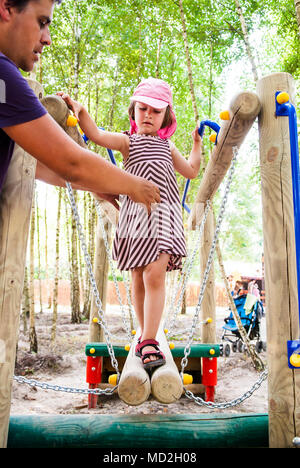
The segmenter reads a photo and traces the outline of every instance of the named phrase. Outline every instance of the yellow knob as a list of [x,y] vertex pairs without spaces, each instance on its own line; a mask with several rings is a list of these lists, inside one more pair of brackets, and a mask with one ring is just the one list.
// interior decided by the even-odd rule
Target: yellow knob
[[90,348],[90,354],[94,354],[95,352],[95,348]]
[[172,341],[171,343],[170,341],[169,346],[170,349],[174,349],[175,347],[174,343]]
[[67,126],[71,127],[75,127],[77,125],[78,121],[78,119],[72,115],[69,115],[67,119]]
[[210,356],[211,355],[215,355],[215,349],[211,348],[209,351]]
[[133,330],[131,331],[132,335],[136,335],[136,330]]
[[130,349],[130,344],[126,344],[124,348],[125,348],[126,351],[129,351]]
[[298,354],[293,353],[290,357],[290,362],[292,366],[296,367],[300,367],[300,355]]
[[96,317],[94,317],[92,321],[94,322],[92,323],[98,323],[98,318]]
[[216,134],[212,134],[209,136],[209,140],[214,143],[215,143],[217,135]]
[[220,119],[223,120],[230,120],[230,112],[227,110],[223,111],[222,111],[219,116],[220,116]]
[[183,384],[185,385],[192,384],[193,382],[193,376],[189,374],[184,373],[183,376]]
[[289,101],[289,94],[286,92],[282,92],[278,94],[276,98],[278,103],[281,104],[285,103]]
[[209,317],[206,319],[206,323],[212,323],[213,319]]
[[109,384],[113,385],[114,387],[117,383],[117,376],[118,378],[117,374],[111,374],[108,379]]
[[165,335],[166,334],[168,333],[168,329],[166,327],[164,330]]

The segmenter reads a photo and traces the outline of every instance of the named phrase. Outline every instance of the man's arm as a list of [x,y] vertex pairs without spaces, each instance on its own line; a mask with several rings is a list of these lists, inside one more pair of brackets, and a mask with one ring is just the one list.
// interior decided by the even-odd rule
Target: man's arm
[[134,176],[118,168],[94,153],[77,145],[59,126],[48,114],[44,116],[32,121],[10,127],[2,128],[17,144],[65,181],[66,180],[88,191],[96,192],[125,194],[130,196],[133,201],[143,203],[149,208],[151,203],[160,201],[159,192],[158,188],[150,182],[142,178]]

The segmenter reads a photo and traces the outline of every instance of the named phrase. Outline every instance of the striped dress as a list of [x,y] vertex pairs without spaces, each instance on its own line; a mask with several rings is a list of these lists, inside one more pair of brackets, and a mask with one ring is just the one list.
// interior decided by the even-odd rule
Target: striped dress
[[176,177],[174,170],[169,141],[156,136],[134,134],[130,136],[129,155],[125,162],[124,169],[130,173],[148,179],[157,185],[160,190],[161,203],[152,205],[150,216],[144,205],[133,202],[128,196],[119,197],[122,204],[120,211],[118,225],[113,245],[113,258],[118,261],[118,269],[127,270],[146,265],[157,260],[162,252],[170,254],[170,258],[166,271],[181,269],[182,265],[182,257],[186,257],[186,247],[182,217],[182,213]]

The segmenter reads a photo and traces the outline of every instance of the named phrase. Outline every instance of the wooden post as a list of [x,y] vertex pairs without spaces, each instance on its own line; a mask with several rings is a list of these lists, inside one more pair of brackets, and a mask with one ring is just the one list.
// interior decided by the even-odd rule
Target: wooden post
[[126,403],[133,406],[140,405],[148,399],[151,391],[150,378],[147,372],[143,367],[141,359],[135,355],[135,349],[137,342],[137,334],[131,345],[127,358],[124,365],[118,386],[118,393],[120,398]]
[[262,78],[257,85],[257,90],[262,106],[262,110],[259,119],[259,131],[262,195],[266,294],[268,373],[269,395],[269,433],[270,447],[275,448],[292,447],[292,441],[295,436],[300,436],[300,369],[293,370],[288,367],[287,350],[287,340],[299,339],[299,329],[298,306],[293,204],[291,169],[291,162],[288,117],[275,117],[275,91],[285,91],[289,93],[291,102],[295,100],[295,89],[292,77],[286,73],[277,73]]
[[256,94],[249,92],[242,92],[235,97],[230,104],[229,115],[229,120],[223,120],[218,136],[217,143],[213,150],[202,180],[200,186],[189,220],[190,226],[194,229],[201,221],[206,201],[212,199],[218,188],[224,178],[233,158],[233,147],[240,147],[250,129],[260,110],[260,103]]
[[[106,304],[108,281],[108,275],[109,265],[108,256],[105,247],[102,231],[98,222],[97,228],[95,261],[94,272],[96,282],[103,308],[104,312],[106,309]],[[94,323],[93,318],[98,318],[98,310],[95,299],[93,294],[92,299],[92,304],[90,317],[89,334],[89,342],[102,342],[104,339],[104,335],[103,331],[101,327],[98,323]],[[104,220],[105,224],[104,228],[106,232],[109,241],[111,233],[111,226],[108,220]]]
[[[0,356],[0,447],[6,447],[10,411],[12,382],[14,371],[20,312],[26,257],[26,253],[33,193],[36,165],[36,160],[16,145],[6,178],[4,186],[0,195],[0,347],[1,351]],[[42,98],[43,90],[40,84],[31,80],[27,81],[40,99]]]
[[181,396],[183,392],[183,384],[176,365],[174,361],[164,332],[160,326],[157,336],[157,340],[160,344],[160,348],[166,357],[166,364],[154,370],[151,380],[151,390],[154,397],[159,401],[163,403],[172,403],[178,400]]
[[[202,302],[201,313],[202,320],[201,331],[201,337],[202,343],[216,343],[216,311],[215,288],[215,283],[214,266],[212,263],[211,267],[203,298]],[[214,234],[214,218],[213,213],[210,209],[205,225],[203,235],[203,243],[201,247],[200,256],[202,278],[206,267],[209,253],[210,251]],[[204,323],[209,318],[213,319],[211,323]]]

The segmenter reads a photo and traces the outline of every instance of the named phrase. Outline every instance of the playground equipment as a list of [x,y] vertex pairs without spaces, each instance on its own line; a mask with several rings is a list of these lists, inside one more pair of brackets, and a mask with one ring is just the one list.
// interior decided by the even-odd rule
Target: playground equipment
[[[291,76],[285,73],[278,73],[261,79],[257,85],[258,100],[256,95],[249,101],[256,104],[256,111],[259,115],[265,269],[266,290],[269,411],[269,415],[232,415],[157,417],[135,416],[130,427],[136,432],[130,434],[128,417],[87,416],[82,417],[11,417],[8,446],[85,446],[129,446],[129,439],[136,446],[146,446],[155,442],[155,447],[186,447],[248,446],[293,447],[293,441],[300,433],[300,423],[297,417],[299,410],[299,390],[300,378],[297,366],[289,367],[287,356],[287,342],[296,340],[299,336],[299,325],[293,201],[288,117],[275,117],[275,92],[286,91],[294,101],[294,84]],[[6,447],[9,421],[11,379],[13,374],[19,315],[34,172],[34,161],[17,147],[0,199],[0,310],[1,316],[0,339],[5,353],[1,355],[0,372],[0,434],[1,446]],[[250,119],[244,119],[244,103],[234,110],[230,109],[230,120],[223,121],[213,153],[198,194],[196,204],[201,204],[203,213],[206,201],[212,199],[228,168],[232,157],[232,146],[238,147],[255,119],[254,113]],[[193,206],[191,216],[193,223],[200,222],[199,206]]]
[[[160,328],[158,338],[167,360],[166,365],[156,369],[150,379],[149,375],[141,365],[141,361],[134,353],[136,340],[133,341],[129,351],[121,346],[114,346],[114,353],[118,361],[119,369],[123,368],[121,377],[118,387],[118,393],[120,398],[129,405],[138,405],[146,401],[151,393],[159,401],[163,403],[171,403],[177,400],[184,393],[182,385],[196,393],[206,394],[206,401],[214,401],[215,386],[217,385],[217,359],[220,355],[220,344],[193,344],[189,358],[189,363],[182,380],[179,375],[180,364],[184,354],[184,346],[177,346],[170,349],[166,341],[165,334]],[[85,352],[87,357],[87,363],[86,380],[90,388],[102,387],[107,389],[107,384],[116,385],[117,377],[111,364],[106,343],[87,343]],[[89,397],[89,408],[96,407],[97,398],[92,393]]]

